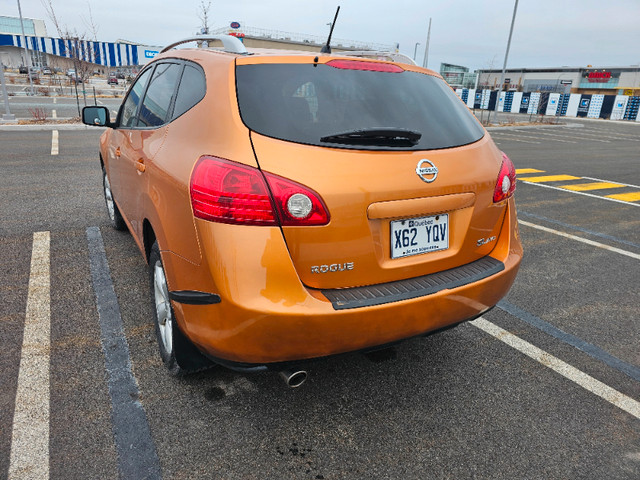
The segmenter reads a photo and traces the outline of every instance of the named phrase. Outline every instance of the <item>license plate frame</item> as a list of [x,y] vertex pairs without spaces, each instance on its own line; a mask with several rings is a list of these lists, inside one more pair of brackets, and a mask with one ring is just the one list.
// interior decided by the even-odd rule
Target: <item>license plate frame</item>
[[398,220],[390,221],[390,255],[392,259],[402,258],[445,250],[449,248],[449,215],[445,213],[442,214]]

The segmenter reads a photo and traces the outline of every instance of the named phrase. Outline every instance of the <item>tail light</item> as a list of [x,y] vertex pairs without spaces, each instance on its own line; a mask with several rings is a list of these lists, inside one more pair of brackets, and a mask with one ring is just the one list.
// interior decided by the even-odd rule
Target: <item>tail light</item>
[[502,154],[503,160],[500,169],[500,171],[497,182],[495,187],[493,199],[494,203],[500,202],[512,196],[516,188],[516,174],[514,165],[504,152]]
[[268,173],[263,173],[258,169],[219,158],[204,156],[199,159],[192,174],[190,186],[190,196],[194,214],[197,218],[222,223],[256,225],[271,225],[294,226],[323,225],[328,223],[329,219],[328,211],[319,195],[310,189],[293,181]]

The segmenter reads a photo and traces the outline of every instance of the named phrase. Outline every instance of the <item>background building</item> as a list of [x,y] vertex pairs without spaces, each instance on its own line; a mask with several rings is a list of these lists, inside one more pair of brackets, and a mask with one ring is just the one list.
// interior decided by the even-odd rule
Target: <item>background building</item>
[[[210,34],[228,34],[239,38],[247,48],[255,48],[301,50],[305,51],[320,52],[321,47],[325,44],[328,36],[324,37],[297,33],[251,27],[243,25],[238,22],[230,22],[229,26],[219,28],[211,30]],[[345,51],[359,51],[363,50],[374,51],[393,52],[397,50],[397,45],[390,45],[341,39],[333,37],[331,43],[332,51],[338,52]]]
[[[45,66],[56,67],[61,69],[76,68],[78,62],[84,62],[93,70],[108,70],[112,68],[123,69],[132,68],[147,63],[159,52],[159,47],[142,45],[124,41],[120,42],[107,42],[93,41],[83,38],[59,38],[47,36],[46,28],[43,20],[24,19],[25,34],[30,66],[41,67]],[[19,18],[11,17],[0,17],[0,62],[8,68],[16,68],[26,64],[22,33]]]
[[[25,35],[43,37],[47,37],[47,32],[45,22],[37,19],[23,18],[24,30]],[[0,33],[7,34],[15,34],[20,35],[22,34],[22,30],[20,22],[20,18],[16,17],[0,16]]]
[[450,86],[458,88],[475,88],[478,76],[477,72],[469,73],[469,68],[462,66],[445,63],[441,63],[440,70],[440,74]]
[[[596,94],[607,94],[640,95],[640,66],[618,67],[595,67],[589,66],[584,68],[580,67],[562,67],[511,69],[506,70],[503,90],[507,91],[530,92],[536,92]],[[501,74],[501,70],[479,70],[478,88],[491,89],[497,89]]]
[[[47,36],[44,20],[24,19],[26,41],[30,65],[38,67],[49,66],[64,69],[75,68],[78,61],[88,63],[90,70],[129,69],[143,65],[155,57],[162,47],[138,44],[127,40],[118,40],[114,42],[91,41],[85,38],[57,38]],[[285,49],[318,52],[326,41],[324,37],[241,26],[238,22],[233,22],[228,26],[213,30],[210,34],[229,34],[237,37],[249,48]],[[19,18],[11,17],[0,17],[0,62],[10,68],[17,68],[25,64],[22,32]],[[331,44],[332,50],[336,52],[347,51],[372,51],[397,52],[397,46],[333,38]],[[167,39],[168,43],[177,39]]]

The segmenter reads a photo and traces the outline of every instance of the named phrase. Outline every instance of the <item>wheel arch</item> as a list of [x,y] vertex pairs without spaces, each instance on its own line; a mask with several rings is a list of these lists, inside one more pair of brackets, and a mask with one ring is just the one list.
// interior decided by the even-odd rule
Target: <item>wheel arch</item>
[[157,240],[156,234],[150,221],[146,217],[143,222],[143,242],[145,257],[148,264],[150,257],[151,249],[153,245]]

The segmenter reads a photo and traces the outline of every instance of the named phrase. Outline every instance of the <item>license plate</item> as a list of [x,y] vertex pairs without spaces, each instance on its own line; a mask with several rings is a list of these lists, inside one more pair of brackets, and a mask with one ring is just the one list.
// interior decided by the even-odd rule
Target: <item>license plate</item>
[[408,219],[390,222],[391,248],[391,258],[399,258],[431,252],[447,249],[449,246],[449,235],[448,214],[439,214],[441,215]]

